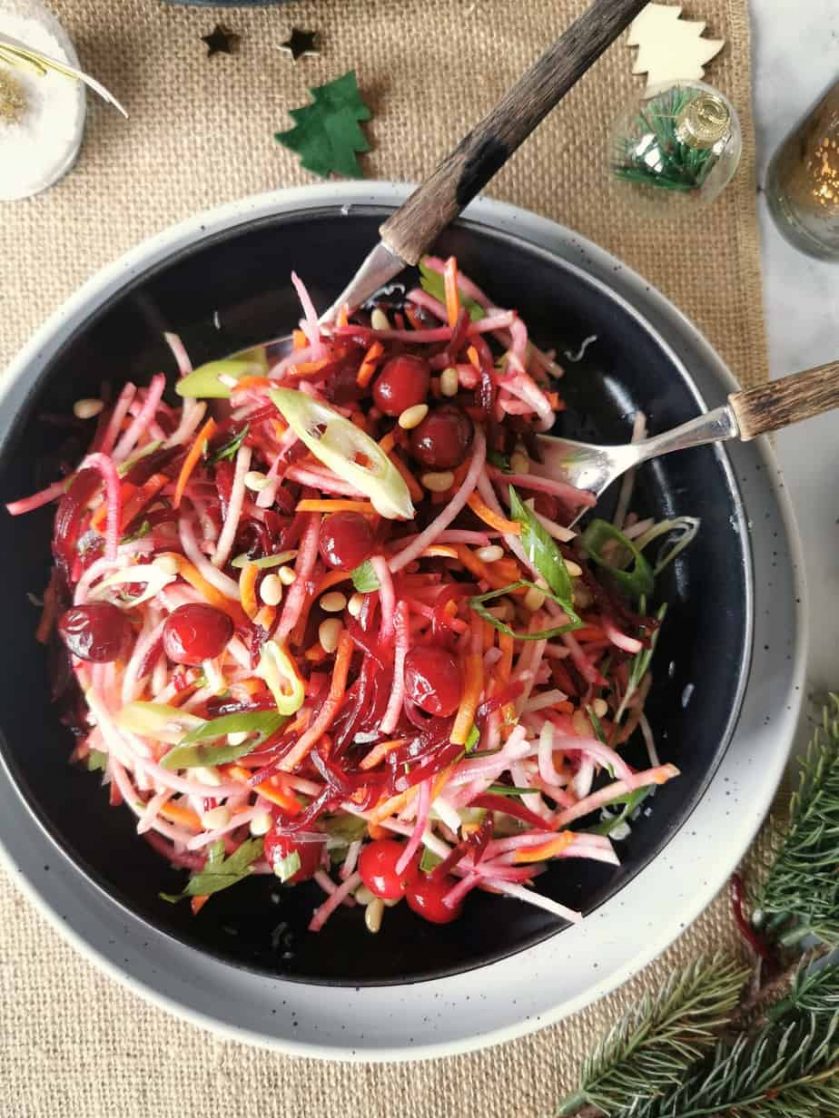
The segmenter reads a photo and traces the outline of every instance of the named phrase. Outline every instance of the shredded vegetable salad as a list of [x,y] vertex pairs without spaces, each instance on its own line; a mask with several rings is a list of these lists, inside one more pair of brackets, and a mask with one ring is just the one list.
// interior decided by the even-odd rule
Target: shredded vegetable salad
[[[59,684],[64,718],[77,736],[73,759],[101,772],[112,802],[134,813],[138,833],[175,867],[190,872],[181,894],[197,913],[213,894],[253,874],[272,874],[291,887],[312,878],[322,890],[309,926],[318,931],[340,905],[363,906],[368,929],[378,931],[386,908],[403,900],[426,921],[455,920],[475,888],[518,899],[575,923],[582,915],[537,889],[548,863],[572,857],[618,864],[615,846],[649,792],[679,773],[659,760],[644,710],[651,660],[666,605],[653,606],[658,572],[690,541],[699,523],[688,517],[657,523],[628,514],[629,489],[623,490],[615,523],[592,517],[580,535],[565,526],[595,500],[543,471],[536,434],[550,429],[563,405],[556,388],[560,367],[532,343],[518,313],[498,307],[449,260],[425,259],[421,286],[323,328],[303,283],[293,275],[304,312],[289,354],[269,345],[194,369],[178,337],[168,338],[181,374],[169,395],[163,373],[143,387],[128,382],[113,401],[79,400],[74,408],[90,449],[62,481],[7,507],[14,516],[57,501],[52,542],[54,563],[37,635],[68,652],[71,670]],[[623,748],[637,734],[650,760],[640,770],[626,761]]]

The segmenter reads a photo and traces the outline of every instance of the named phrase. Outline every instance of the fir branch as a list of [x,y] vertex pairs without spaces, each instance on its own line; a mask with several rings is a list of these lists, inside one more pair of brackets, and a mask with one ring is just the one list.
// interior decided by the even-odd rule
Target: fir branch
[[671,1091],[621,1111],[616,1118],[719,1118],[724,1115],[739,1118],[829,1118],[839,1111],[839,966],[833,963],[799,976],[786,1003],[775,1007],[770,1022],[753,1037],[742,1033],[733,1043],[722,1040],[698,1067],[683,1073],[682,1083]]
[[726,1023],[748,976],[749,970],[720,954],[674,972],[655,995],[647,995],[616,1024],[584,1067],[582,1088],[563,1102],[559,1110],[560,1115],[620,1112],[653,1095],[680,1084],[687,1066],[693,1063],[716,1042],[718,1032]]
[[800,767],[799,786],[791,799],[789,828],[780,843],[764,884],[756,896],[755,924],[778,936],[783,944],[790,945],[811,933],[832,946],[839,945],[839,786],[839,696],[834,694],[824,709],[822,724],[816,731]]

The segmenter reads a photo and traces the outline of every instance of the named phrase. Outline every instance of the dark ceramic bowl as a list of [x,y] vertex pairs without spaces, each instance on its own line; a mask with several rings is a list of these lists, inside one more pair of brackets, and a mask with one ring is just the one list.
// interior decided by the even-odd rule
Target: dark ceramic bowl
[[[72,743],[50,703],[48,666],[34,635],[37,614],[26,594],[41,592],[48,578],[51,511],[14,519],[0,512],[0,546],[4,575],[0,597],[7,638],[0,643],[0,744],[7,769],[40,825],[96,886],[147,923],[187,944],[243,967],[308,982],[355,985],[408,982],[463,971],[507,956],[556,933],[563,926],[542,910],[483,894],[472,894],[461,919],[445,927],[427,924],[403,905],[388,913],[382,933],[371,937],[357,911],[341,909],[319,935],[305,930],[320,891],[312,884],[281,891],[272,879],[258,877],[220,894],[194,919],[186,905],[167,905],[157,894],[176,891],[183,880],[136,835],[131,813],[110,808],[97,777],[67,763]],[[300,313],[287,275],[295,268],[305,280],[317,306],[328,305],[376,238],[384,209],[355,205],[349,217],[334,204],[322,208],[244,221],[220,232],[203,234],[162,261],[126,273],[107,299],[93,302],[56,351],[32,357],[31,376],[0,433],[0,497],[4,501],[32,492],[54,478],[54,463],[64,432],[43,416],[68,415],[76,398],[99,394],[101,382],[143,381],[159,369],[176,372],[162,332],[178,333],[196,365],[290,330]],[[659,854],[697,805],[728,744],[744,689],[751,649],[751,566],[741,501],[725,453],[709,446],[669,457],[640,469],[635,507],[643,516],[695,515],[703,522],[698,538],[661,579],[660,593],[671,605],[655,659],[656,677],[647,708],[662,759],[677,763],[683,775],[659,790],[627,841],[618,844],[621,868],[576,861],[557,864],[539,880],[540,890],[588,913],[602,904]],[[605,442],[627,441],[632,413],[642,408],[654,433],[682,422],[702,410],[697,391],[671,350],[630,304],[579,268],[510,235],[466,222],[450,230],[438,245],[501,305],[518,308],[540,346],[572,351],[590,334],[598,338],[578,363],[568,363],[562,391],[569,404],[559,431]]]

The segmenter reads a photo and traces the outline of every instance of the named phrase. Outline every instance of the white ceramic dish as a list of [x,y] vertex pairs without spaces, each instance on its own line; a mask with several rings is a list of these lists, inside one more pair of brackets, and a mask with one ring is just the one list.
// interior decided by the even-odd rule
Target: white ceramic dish
[[[265,978],[200,954],[132,917],[93,886],[46,838],[4,773],[0,773],[0,838],[12,876],[66,937],[111,975],[166,1009],[230,1037],[309,1056],[361,1060],[400,1060],[463,1052],[516,1037],[562,1018],[615,988],[663,950],[708,905],[752,840],[781,777],[798,717],[804,672],[801,567],[791,513],[769,447],[756,444],[732,446],[730,456],[750,524],[754,569],[754,643],[750,678],[734,737],[698,807],[660,855],[582,924],[523,952],[474,971],[408,986],[331,988]],[[90,309],[133,275],[199,238],[259,216],[362,204],[397,205],[407,188],[382,184],[341,184],[255,197],[195,218],[142,245],[91,280],[45,326],[6,374],[0,409],[15,408],[26,393],[26,373],[32,362],[55,350]],[[644,315],[688,369],[708,406],[719,403],[735,384],[727,370],[696,330],[660,295],[607,254],[551,222],[506,205],[481,199],[468,208],[467,220],[517,236],[569,261],[602,281]]]

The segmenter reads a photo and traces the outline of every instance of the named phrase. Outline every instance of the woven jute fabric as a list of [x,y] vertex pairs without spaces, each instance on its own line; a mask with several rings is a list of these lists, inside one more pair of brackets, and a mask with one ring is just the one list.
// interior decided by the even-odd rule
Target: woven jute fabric
[[[156,0],[55,0],[54,7],[77,45],[82,64],[112,88],[131,112],[128,122],[97,102],[90,105],[86,140],[76,168],[52,190],[29,201],[0,204],[0,367],[34,329],[85,277],[144,237],[200,209],[251,193],[310,181],[295,159],[273,141],[272,132],[289,127],[288,109],[307,102],[306,88],[354,68],[375,117],[367,128],[374,150],[363,159],[367,177],[414,181],[426,171],[585,5],[581,0],[322,0],[264,9],[212,11],[164,6]],[[619,991],[560,1025],[481,1054],[412,1065],[361,1067],[293,1059],[214,1038],[157,1010],[104,977],[66,945],[4,878],[0,881],[0,1114],[14,1118],[146,1118],[331,1115],[337,1110],[380,1118],[542,1116],[573,1082],[579,1063],[603,1027],[645,990],[659,985],[663,971],[701,951],[735,944],[724,898],[719,898],[664,956]],[[709,211],[656,220],[638,215],[608,186],[607,136],[614,118],[642,81],[631,76],[631,51],[621,41],[587,75],[491,185],[493,194],[573,226],[641,272],[698,323],[745,383],[766,376],[754,193],[747,0],[698,0],[684,5],[685,16],[707,20],[709,34],[728,42],[707,76],[732,98],[743,123],[744,155],[738,177]],[[322,54],[294,64],[277,49],[292,25],[320,30]],[[242,37],[237,55],[208,58],[201,40],[219,18]]]

